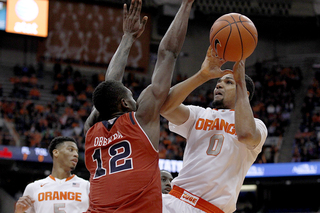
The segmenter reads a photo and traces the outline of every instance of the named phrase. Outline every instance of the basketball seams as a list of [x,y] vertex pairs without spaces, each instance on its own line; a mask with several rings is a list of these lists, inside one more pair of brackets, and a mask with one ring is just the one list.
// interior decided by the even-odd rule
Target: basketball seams
[[223,53],[223,58],[225,61],[225,57],[226,49],[230,36],[232,32],[232,28],[230,25],[230,31],[227,39],[225,45]]
[[[258,40],[257,35],[257,31],[254,25],[250,19],[245,16],[241,14],[235,13],[229,13],[231,14],[226,14],[219,18],[212,26],[210,34],[210,43],[213,48],[215,48],[216,52],[219,56],[225,60],[230,61],[236,61],[241,60],[245,57],[247,58],[252,52],[255,48]],[[217,44],[217,43],[220,43],[219,48]],[[233,32],[233,27],[235,28]]]
[[256,46],[257,44],[256,38],[248,28],[243,24],[245,22],[243,21],[242,23],[241,19],[241,15],[239,18],[241,24],[246,31],[252,36]]
[[228,23],[228,24],[221,28],[212,36],[212,40],[209,42],[212,43],[212,41],[217,34],[227,27],[232,28],[229,22]]
[[[226,41],[226,44],[227,44],[231,34],[232,30],[231,24],[228,20],[224,20],[228,23],[223,27],[218,30],[220,31],[218,31],[212,36],[212,40],[210,42],[211,44],[217,34],[223,30],[224,29],[228,27],[229,27],[230,31],[228,37]],[[223,60],[225,57],[224,58],[226,47],[227,45],[225,45],[225,48],[223,52]]]
[[[240,60],[242,60],[244,53],[243,54],[244,49],[243,51],[243,46],[242,35],[241,35],[239,27],[236,21],[235,22],[235,18],[231,15],[230,15],[234,21],[235,24],[237,28],[239,35],[241,46],[241,56]],[[240,21],[240,16],[242,15],[239,15],[239,19]]]
[[216,22],[226,21],[230,24],[240,23],[246,23],[244,22],[251,23],[253,22],[250,21],[243,21],[239,20],[241,21],[236,21],[232,23],[231,23],[227,20],[226,19],[222,19],[220,20],[216,20]]

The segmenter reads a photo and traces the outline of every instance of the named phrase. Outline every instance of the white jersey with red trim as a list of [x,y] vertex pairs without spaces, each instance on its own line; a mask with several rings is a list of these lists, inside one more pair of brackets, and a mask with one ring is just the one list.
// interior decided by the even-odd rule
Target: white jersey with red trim
[[26,211],[28,213],[60,213],[64,212],[71,213],[79,213],[84,212],[88,209],[89,203],[89,181],[83,179],[75,175],[73,175],[68,178],[60,180],[50,175],[50,176],[32,183],[28,184],[24,192],[23,196],[29,195],[34,201],[33,206]]
[[264,123],[260,120],[255,118],[255,122],[262,135],[261,141],[257,147],[249,147],[238,141],[235,129],[235,119],[234,110],[225,109],[219,110],[194,106],[187,106],[190,110],[190,115],[187,121],[183,124],[178,126],[169,122],[169,129],[187,139],[187,144],[184,152],[183,163],[183,167],[180,171],[179,175],[172,181],[172,186],[176,185],[210,202],[225,212],[234,212],[236,209],[236,204],[238,196],[246,174],[260,152],[267,136],[267,129]]

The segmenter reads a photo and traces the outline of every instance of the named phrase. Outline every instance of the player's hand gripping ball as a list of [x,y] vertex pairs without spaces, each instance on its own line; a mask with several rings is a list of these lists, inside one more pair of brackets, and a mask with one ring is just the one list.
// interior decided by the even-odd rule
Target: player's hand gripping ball
[[258,35],[257,30],[253,22],[247,17],[238,13],[230,13],[222,16],[216,20],[213,24],[211,28],[210,35],[210,43],[216,54],[222,59],[235,62],[240,60],[245,59],[251,55],[255,49],[257,45],[258,39]]

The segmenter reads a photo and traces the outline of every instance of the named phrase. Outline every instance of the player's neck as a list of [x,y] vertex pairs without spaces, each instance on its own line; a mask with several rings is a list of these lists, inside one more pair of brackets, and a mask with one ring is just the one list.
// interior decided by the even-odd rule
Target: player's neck
[[119,117],[125,113],[126,112],[118,112],[114,113],[109,116],[100,115],[100,121],[105,121],[103,120],[107,121],[118,118]]
[[56,178],[60,179],[64,179],[70,177],[72,175],[70,170],[65,170],[64,168],[56,166],[53,166],[51,175]]
[[117,113],[113,113],[108,120],[113,119],[119,117],[127,112],[115,112]]

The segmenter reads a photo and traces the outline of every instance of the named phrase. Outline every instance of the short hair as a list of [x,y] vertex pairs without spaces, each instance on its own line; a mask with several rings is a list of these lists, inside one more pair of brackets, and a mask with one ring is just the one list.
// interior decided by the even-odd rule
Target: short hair
[[55,137],[50,143],[48,147],[48,150],[52,158],[53,158],[53,150],[56,149],[59,144],[69,141],[74,142],[77,146],[77,143],[75,139],[71,137],[59,136],[57,137]]
[[170,171],[162,169],[161,171],[160,169],[160,176],[162,172],[170,174],[172,177],[172,173]]
[[251,101],[253,97],[255,90],[255,86],[253,81],[246,73],[245,75],[245,79],[247,91],[249,91],[250,95],[249,93],[249,100]]
[[94,89],[92,100],[93,98],[93,103],[95,107],[103,118],[110,118],[110,117],[113,113],[118,112],[119,108],[118,107],[120,103],[120,100],[125,97],[126,93],[126,88],[121,82],[113,80],[108,80],[103,82],[102,82]]

